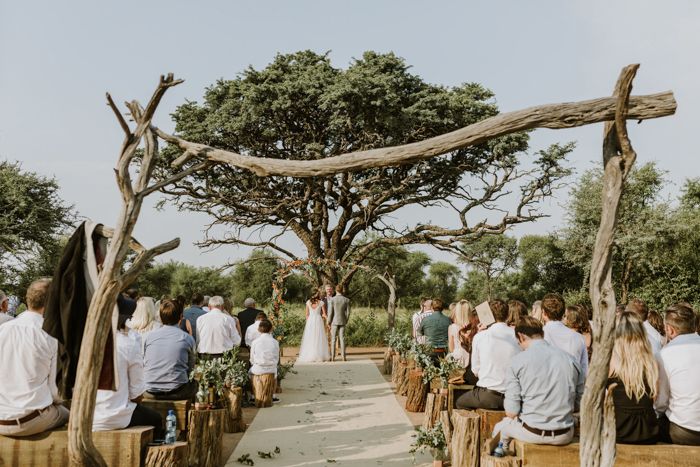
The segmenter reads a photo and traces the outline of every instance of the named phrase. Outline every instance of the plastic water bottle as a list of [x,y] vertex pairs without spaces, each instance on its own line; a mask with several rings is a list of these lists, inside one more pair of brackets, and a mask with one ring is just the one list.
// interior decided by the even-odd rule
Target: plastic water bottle
[[505,454],[504,443],[501,441],[499,441],[498,446],[494,449],[493,454],[494,457],[505,457],[506,452]]
[[166,418],[166,429],[165,444],[174,444],[176,440],[176,428],[177,424],[176,421],[176,417],[174,410],[170,409]]

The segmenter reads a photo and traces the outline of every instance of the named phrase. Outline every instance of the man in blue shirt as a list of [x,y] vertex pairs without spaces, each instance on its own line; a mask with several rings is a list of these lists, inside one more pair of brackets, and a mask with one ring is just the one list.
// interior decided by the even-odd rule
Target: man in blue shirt
[[160,315],[163,326],[147,333],[144,337],[144,378],[147,391],[144,397],[165,400],[176,400],[193,399],[197,391],[197,385],[195,381],[189,381],[189,375],[195,365],[195,339],[177,326],[181,318],[180,308],[176,302],[168,299],[162,302],[160,308]]
[[189,322],[191,329],[191,336],[196,339],[197,334],[196,331],[196,322],[198,318],[206,313],[202,306],[206,304],[204,295],[199,293],[195,293],[192,298],[191,302],[191,306],[184,311],[183,315],[185,319],[180,324],[180,329],[187,332],[185,321]]
[[506,387],[504,403],[506,417],[494,427],[494,438],[499,432],[505,447],[511,439],[518,439],[525,442],[537,444],[565,445],[571,442],[574,434],[574,425],[573,412],[578,408],[583,391],[585,375],[580,366],[569,354],[551,345],[544,340],[544,332],[540,321],[533,317],[527,316],[520,319],[515,328],[515,334],[521,347],[524,351],[512,357],[510,366],[506,374]]

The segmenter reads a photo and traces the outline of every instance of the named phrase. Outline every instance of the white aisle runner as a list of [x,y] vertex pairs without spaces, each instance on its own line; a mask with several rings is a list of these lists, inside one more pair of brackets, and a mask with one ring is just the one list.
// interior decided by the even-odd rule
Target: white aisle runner
[[[417,456],[415,465],[409,451],[414,432],[413,426],[394,396],[388,384],[370,360],[359,361],[295,365],[298,374],[289,374],[282,384],[284,390],[279,396],[281,400],[270,408],[260,409],[227,463],[226,467],[241,466],[236,459],[248,453],[257,466],[376,466],[383,465],[396,466],[429,465],[430,457]],[[278,446],[281,452],[272,459],[259,458],[258,452],[272,452]]]

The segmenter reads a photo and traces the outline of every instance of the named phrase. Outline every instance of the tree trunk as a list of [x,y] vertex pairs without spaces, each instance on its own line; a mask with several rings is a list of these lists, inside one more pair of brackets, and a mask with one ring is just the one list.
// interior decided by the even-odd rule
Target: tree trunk
[[188,457],[187,459],[188,449],[188,444],[185,442],[176,442],[173,444],[166,444],[159,446],[150,446],[148,449],[145,463],[145,467],[187,467]]
[[632,80],[639,65],[630,65],[623,69],[616,85],[614,96],[617,100],[615,122],[605,123],[603,149],[604,169],[601,219],[592,257],[590,280],[590,296],[593,309],[594,328],[598,331],[593,336],[593,351],[581,407],[581,426],[580,459],[581,465],[589,467],[613,466],[615,457],[615,438],[604,437],[603,433],[611,430],[609,417],[604,417],[603,408],[610,358],[614,341],[615,314],[616,302],[611,280],[613,243],[624,182],[637,156],[632,149],[627,136],[626,125],[627,109]]
[[395,275],[392,275],[387,272],[384,275],[378,274],[375,276],[379,279],[386,285],[389,291],[389,295],[387,307],[388,319],[388,329],[391,330],[395,327],[396,305],[396,288]]
[[391,348],[387,348],[384,355],[383,368],[383,373],[386,375],[391,375],[392,373],[392,368],[394,353],[392,349]]
[[188,433],[188,443],[189,447],[188,462],[189,466],[194,467],[219,467],[221,463],[222,442],[223,436],[225,419],[227,415],[225,408],[216,410],[192,410],[189,412]]
[[255,397],[255,404],[257,408],[271,407],[273,394],[276,387],[276,379],[274,374],[265,374],[261,375],[252,375],[252,382],[253,390]]
[[243,390],[239,387],[235,387],[233,388],[229,388],[224,391],[224,398],[226,403],[227,415],[225,418],[225,427],[224,429],[226,433],[237,433],[245,430],[245,425],[242,418],[242,408]]
[[621,292],[620,303],[625,304],[629,301],[629,286],[631,279],[631,275],[633,267],[633,263],[631,259],[627,258],[624,262],[623,272],[620,283],[621,287]]
[[479,442],[479,433],[480,417],[474,412],[462,410],[454,410],[452,413],[452,424],[451,461],[452,467],[474,467],[478,466],[480,449]]
[[407,391],[406,410],[410,412],[422,412],[425,410],[426,402],[426,398],[428,390],[428,385],[423,382],[423,374],[422,370],[411,370],[408,379]]

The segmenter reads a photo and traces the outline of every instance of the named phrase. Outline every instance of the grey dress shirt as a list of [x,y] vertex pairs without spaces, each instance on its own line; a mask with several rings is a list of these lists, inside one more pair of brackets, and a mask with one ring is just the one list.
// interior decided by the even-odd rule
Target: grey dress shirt
[[584,387],[585,375],[580,366],[568,353],[553,346],[540,338],[532,342],[527,350],[516,355],[512,358],[510,367],[506,374],[506,388],[504,406],[506,412],[519,414],[519,418],[529,426],[544,430],[554,430],[572,427],[574,423],[572,414],[578,408]]

